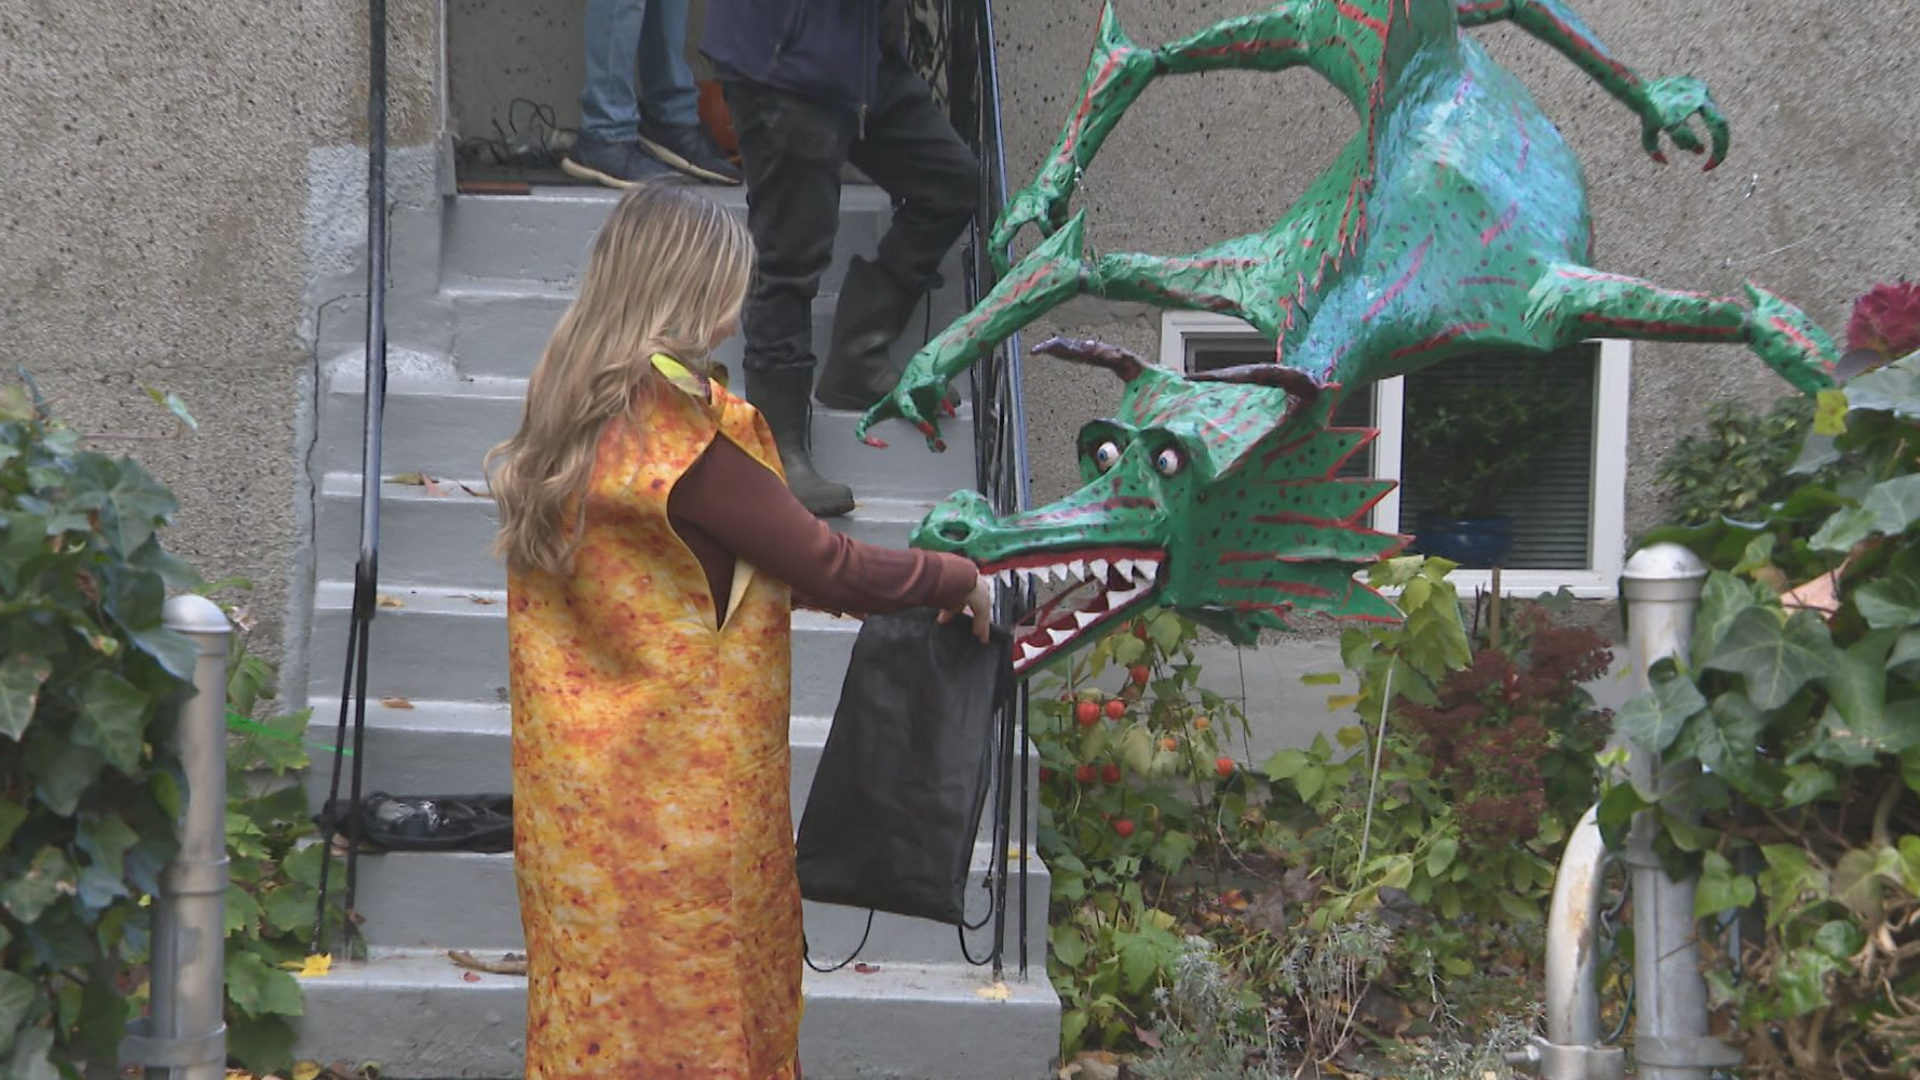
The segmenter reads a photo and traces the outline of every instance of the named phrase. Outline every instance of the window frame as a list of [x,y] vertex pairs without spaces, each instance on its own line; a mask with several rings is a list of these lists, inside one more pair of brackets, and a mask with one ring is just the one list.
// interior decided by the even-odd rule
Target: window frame
[[[1595,386],[1588,539],[1592,564],[1586,568],[1501,570],[1501,592],[1507,596],[1530,597],[1564,588],[1580,599],[1614,599],[1624,564],[1626,540],[1625,513],[1632,342],[1595,337],[1584,342],[1599,349]],[[1377,478],[1395,480],[1396,486],[1370,512],[1370,527],[1389,532],[1400,531],[1400,490],[1403,468],[1404,376],[1379,381],[1370,388],[1379,434],[1372,446]],[[1261,341],[1258,331],[1242,320],[1209,312],[1162,311],[1157,364],[1185,374],[1194,339],[1248,337]],[[1491,587],[1491,571],[1462,569],[1451,576],[1463,593],[1483,592]]]

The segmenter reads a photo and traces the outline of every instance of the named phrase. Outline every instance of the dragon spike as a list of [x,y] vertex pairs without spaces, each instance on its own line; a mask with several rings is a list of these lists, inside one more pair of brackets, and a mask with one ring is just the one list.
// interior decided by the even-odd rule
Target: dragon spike
[[1033,347],[1031,351],[1036,355],[1049,355],[1072,362],[1105,368],[1113,372],[1125,382],[1131,382],[1145,371],[1145,363],[1138,356],[1123,348],[1098,341],[1055,336]]
[[1188,376],[1190,381],[1255,385],[1280,389],[1305,403],[1312,403],[1324,389],[1338,390],[1338,384],[1322,384],[1304,371],[1274,363],[1258,363],[1225,368]]

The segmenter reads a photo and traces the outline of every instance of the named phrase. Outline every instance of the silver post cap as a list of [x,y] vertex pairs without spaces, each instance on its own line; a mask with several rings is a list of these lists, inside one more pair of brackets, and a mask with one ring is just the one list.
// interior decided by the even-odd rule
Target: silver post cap
[[1628,561],[1621,577],[1622,591],[1628,601],[1691,600],[1699,595],[1709,568],[1690,550],[1675,543],[1662,543],[1640,549]]
[[163,609],[163,623],[168,628],[185,634],[206,634],[225,635],[231,632],[231,624],[222,610],[208,598],[194,594],[184,594],[167,599]]

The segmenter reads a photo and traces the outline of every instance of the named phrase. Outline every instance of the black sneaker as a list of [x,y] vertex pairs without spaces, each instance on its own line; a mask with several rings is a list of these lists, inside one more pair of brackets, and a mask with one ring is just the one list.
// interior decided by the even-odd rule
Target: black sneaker
[[677,176],[674,170],[655,158],[637,143],[608,142],[582,133],[560,162],[562,170],[574,177],[621,189],[631,188],[639,183]]
[[736,185],[742,182],[742,174],[721,152],[700,125],[670,125],[643,119],[639,127],[641,143],[660,161],[690,176],[713,183]]

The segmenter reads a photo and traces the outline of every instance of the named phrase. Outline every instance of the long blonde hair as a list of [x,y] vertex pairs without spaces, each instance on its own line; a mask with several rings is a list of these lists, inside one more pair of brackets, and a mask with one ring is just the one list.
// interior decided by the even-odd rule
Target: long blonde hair
[[584,527],[584,497],[606,421],[639,408],[645,392],[659,377],[651,363],[653,353],[667,354],[698,371],[709,366],[708,350],[739,317],[753,268],[753,246],[745,226],[737,217],[685,184],[649,184],[634,187],[620,200],[594,240],[576,298],[562,316],[532,374],[521,426],[514,436],[490,450],[485,466],[500,522],[494,550],[513,569],[566,573]]

